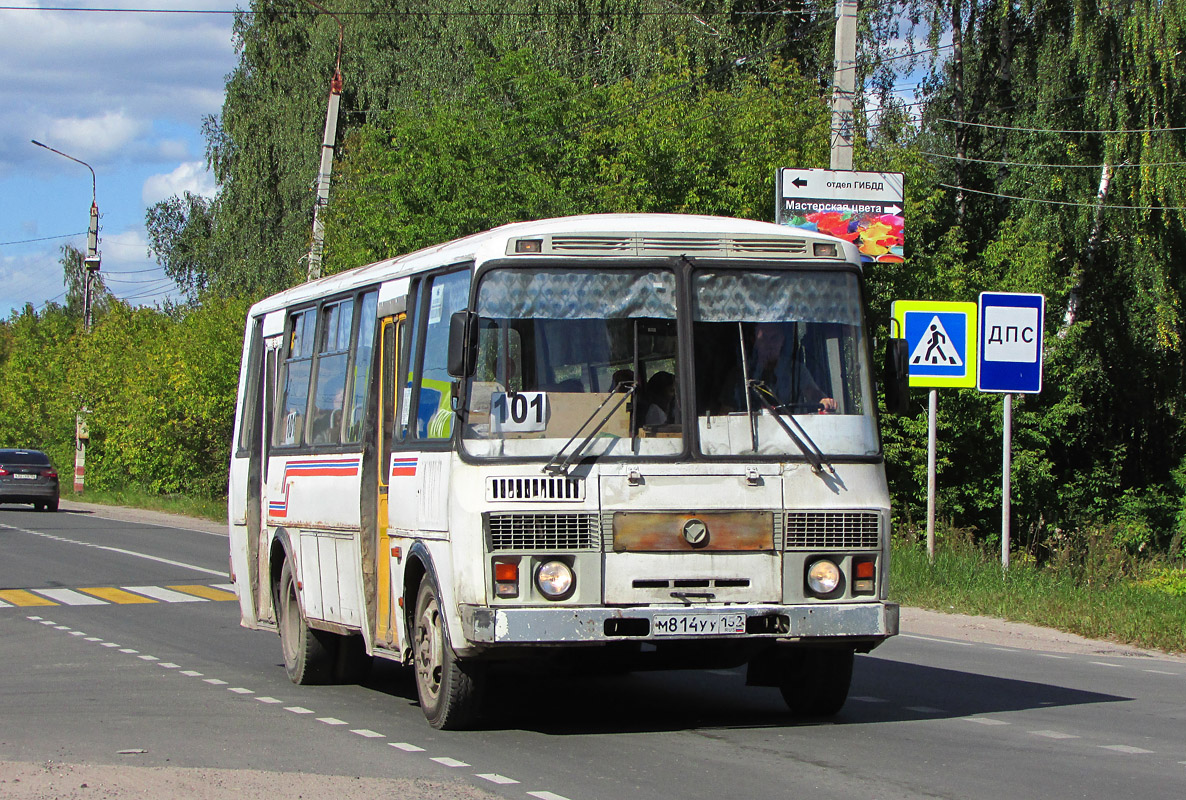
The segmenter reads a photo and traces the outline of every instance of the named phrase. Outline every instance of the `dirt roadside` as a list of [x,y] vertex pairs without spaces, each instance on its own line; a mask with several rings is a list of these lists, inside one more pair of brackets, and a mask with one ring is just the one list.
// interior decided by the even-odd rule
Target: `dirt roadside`
[[[484,800],[495,796],[463,783],[397,779],[370,779],[356,777],[258,771],[73,764],[50,761],[37,763],[0,761],[0,796],[9,800],[102,800],[133,797],[176,798],[187,800],[269,800],[275,797],[299,798],[396,796],[413,800],[437,800],[443,796],[463,800]],[[991,618],[949,614],[914,608],[901,609],[901,629],[903,634],[989,644],[1002,647],[1129,658],[1155,658],[1186,663],[1185,657],[1092,640],[1054,630]],[[101,518],[167,526],[217,534],[226,533],[224,524],[149,511],[96,505],[63,499],[62,508],[65,512],[90,514]]]

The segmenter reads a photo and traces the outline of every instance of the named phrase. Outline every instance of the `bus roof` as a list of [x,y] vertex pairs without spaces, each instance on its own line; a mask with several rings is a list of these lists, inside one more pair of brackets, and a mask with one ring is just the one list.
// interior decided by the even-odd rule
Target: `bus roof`
[[[259,302],[252,307],[250,315],[254,316],[333,294],[438,267],[470,261],[482,262],[507,256],[509,242],[523,238],[569,237],[563,250],[548,252],[548,257],[589,256],[636,258],[661,255],[668,257],[680,255],[721,256],[733,236],[746,243],[800,241],[805,251],[807,241],[837,243],[839,253],[844,260],[860,263],[855,245],[825,234],[762,221],[702,215],[666,214],[594,214],[513,223],[392,258],[365,265],[290,288]],[[639,252],[637,240],[660,237],[654,249],[662,252]],[[772,249],[765,257],[777,257]]]

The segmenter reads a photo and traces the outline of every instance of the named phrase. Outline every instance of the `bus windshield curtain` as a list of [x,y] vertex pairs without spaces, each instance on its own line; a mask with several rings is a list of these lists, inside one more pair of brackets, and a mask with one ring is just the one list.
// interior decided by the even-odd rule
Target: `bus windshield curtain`
[[850,273],[805,272],[793,271],[765,273],[723,271],[699,273],[695,279],[694,292],[698,320],[705,322],[815,322],[838,323],[856,326],[861,323],[861,305],[856,276]]
[[675,277],[673,273],[656,271],[514,270],[504,269],[490,272],[482,278],[478,298],[478,312],[482,317],[510,319],[542,318],[547,319],[616,319],[641,317],[673,320],[676,315]]

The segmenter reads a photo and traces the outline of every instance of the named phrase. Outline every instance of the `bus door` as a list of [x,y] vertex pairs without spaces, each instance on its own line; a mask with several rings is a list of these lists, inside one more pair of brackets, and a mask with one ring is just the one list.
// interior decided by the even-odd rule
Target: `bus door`
[[377,601],[376,627],[374,639],[376,647],[395,649],[399,645],[395,616],[398,612],[393,602],[392,581],[393,555],[389,532],[389,492],[392,467],[392,441],[396,431],[399,394],[396,386],[399,373],[397,368],[405,315],[383,319],[381,326],[379,365],[379,417],[377,451],[380,455],[380,468],[378,472],[377,545]]
[[268,476],[273,425],[278,352],[282,342],[282,337],[273,337],[265,341],[265,356],[262,373],[262,385],[259,392],[262,405],[262,426],[259,449],[259,465],[252,470],[253,491],[258,497],[258,508],[254,503],[250,513],[258,515],[258,524],[249,526],[250,533],[255,539],[248,548],[254,557],[250,560],[254,570],[253,582],[257,619],[261,622],[276,622],[275,609],[271,595],[272,587],[271,582],[269,548],[271,534],[267,510],[269,506]]

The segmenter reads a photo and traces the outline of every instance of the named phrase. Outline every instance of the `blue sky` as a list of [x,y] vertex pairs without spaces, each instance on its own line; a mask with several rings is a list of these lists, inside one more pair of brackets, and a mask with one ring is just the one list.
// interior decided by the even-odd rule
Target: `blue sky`
[[62,271],[58,261],[63,242],[84,249],[91,197],[91,173],[83,166],[32,144],[32,138],[89,163],[96,170],[103,275],[111,292],[136,304],[153,304],[177,292],[148,252],[144,224],[146,209],[160,199],[189,190],[212,197],[215,183],[205,168],[201,118],[220,112],[225,79],[236,63],[231,34],[233,18],[228,14],[70,12],[7,9],[13,6],[69,6],[115,9],[235,9],[236,0],[68,0],[56,2],[0,0],[0,93],[0,319],[31,302],[37,308],[50,301],[64,302]]

